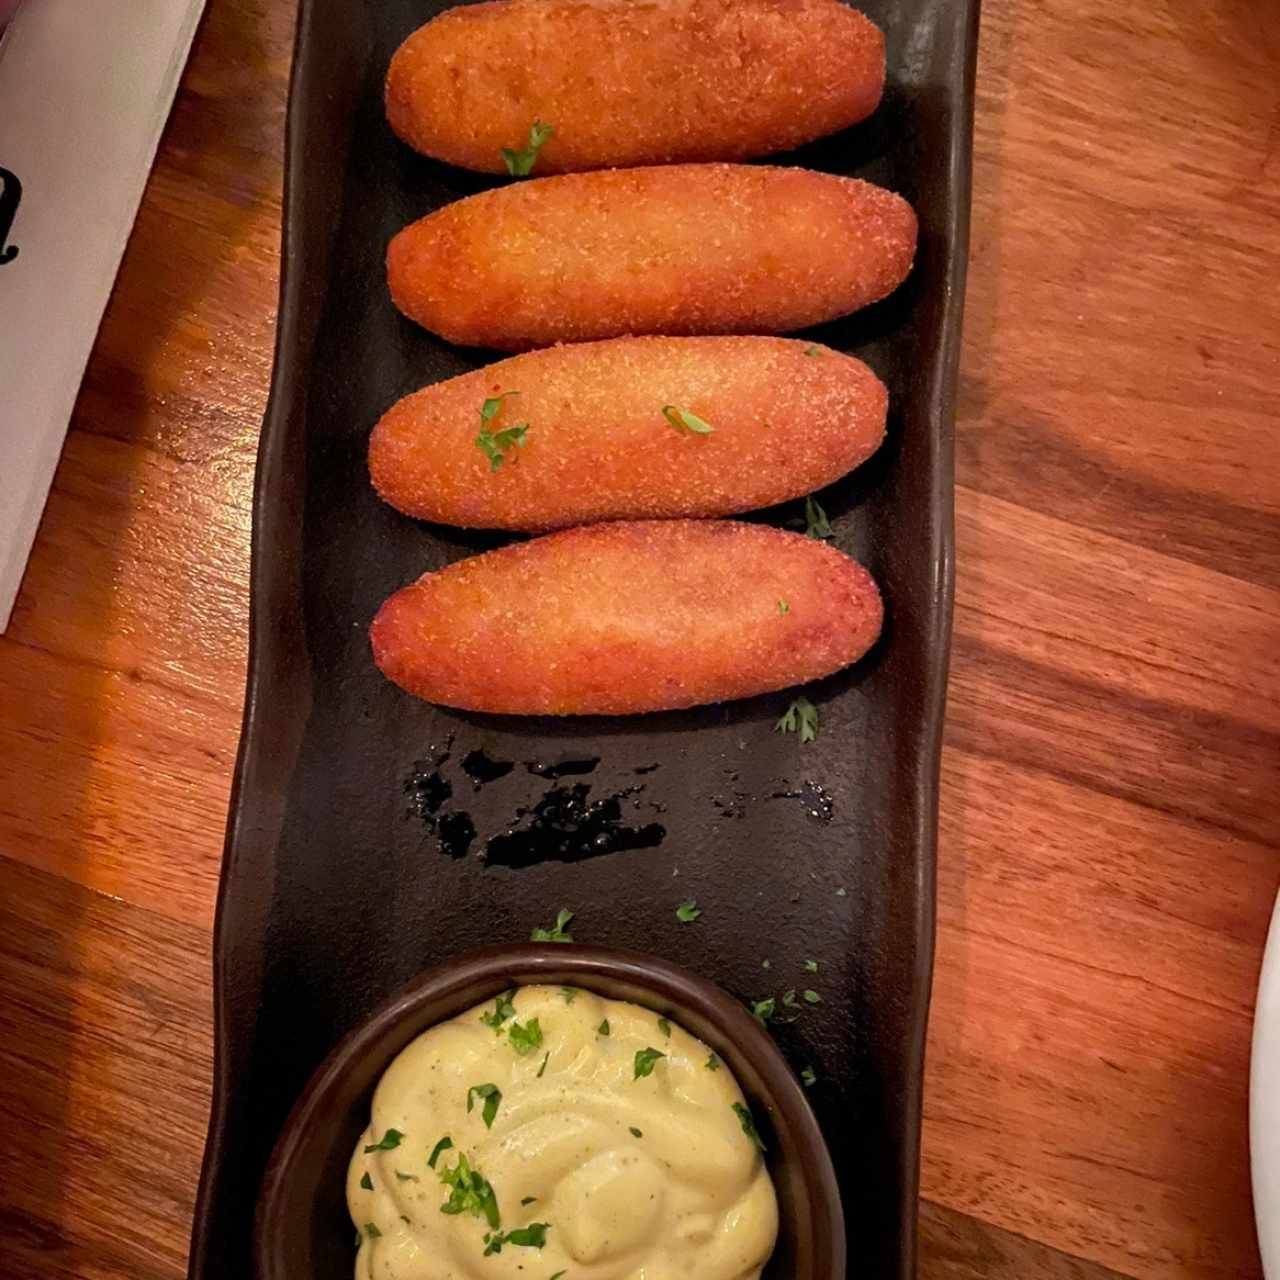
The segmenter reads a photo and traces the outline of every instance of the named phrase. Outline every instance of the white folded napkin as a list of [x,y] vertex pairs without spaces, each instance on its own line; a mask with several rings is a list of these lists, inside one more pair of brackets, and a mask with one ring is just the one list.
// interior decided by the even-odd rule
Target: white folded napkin
[[26,0],[0,38],[0,632],[7,625],[89,355],[205,0]]

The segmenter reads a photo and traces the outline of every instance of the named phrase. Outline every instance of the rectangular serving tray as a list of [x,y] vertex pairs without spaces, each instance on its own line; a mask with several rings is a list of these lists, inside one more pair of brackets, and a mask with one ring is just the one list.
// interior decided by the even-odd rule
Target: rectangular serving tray
[[[870,122],[780,160],[877,181],[906,195],[920,214],[920,252],[910,280],[888,301],[811,336],[866,359],[890,387],[888,443],[870,463],[820,496],[837,529],[836,544],[872,569],[887,598],[886,632],[868,659],[806,691],[821,710],[821,736],[808,746],[773,729],[791,693],[677,713],[615,719],[557,720],[470,716],[414,701],[384,680],[370,662],[366,627],[383,598],[424,571],[504,541],[499,537],[413,523],[377,500],[366,479],[365,446],[373,422],[401,394],[495,358],[445,344],[397,315],[384,287],[383,249],[399,227],[492,181],[414,155],[393,138],[382,115],[382,75],[398,41],[446,6],[425,0],[302,0],[289,107],[282,290],[275,372],[260,446],[254,512],[249,680],[215,928],[215,1069],[213,1109],[192,1241],[191,1280],[249,1276],[254,1207],[262,1171],[286,1114],[319,1061],[360,1019],[422,969],[480,943],[522,939],[568,906],[579,940],[651,951],[689,967],[747,1001],[811,987],[822,997],[775,1028],[790,1061],[817,1074],[810,1094],[841,1180],[853,1268],[865,1278],[914,1275],[922,1063],[932,964],[938,768],[949,644],[952,580],[952,422],[967,242],[977,0],[870,0],[862,7],[888,34],[888,91]],[[704,912],[694,925],[677,922],[675,905],[693,897]],[[752,517],[780,524],[800,511],[794,504]]]

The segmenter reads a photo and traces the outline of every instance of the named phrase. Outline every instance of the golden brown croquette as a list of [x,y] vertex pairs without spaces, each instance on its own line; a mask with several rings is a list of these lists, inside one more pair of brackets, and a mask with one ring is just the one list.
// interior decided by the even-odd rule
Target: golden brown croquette
[[885,69],[884,36],[869,19],[836,0],[500,0],[449,9],[411,35],[393,57],[386,83],[386,113],[396,133],[420,152],[476,171],[506,173],[502,151],[525,148],[534,122],[549,124],[555,131],[537,153],[535,173],[686,161],[741,160],[785,150],[857,123],[874,110],[882,93]]
[[404,313],[449,341],[508,350],[632,334],[785,332],[837,318],[889,294],[912,266],[917,220],[905,199],[867,182],[792,168],[734,165],[674,165],[565,175],[500,187],[450,204],[402,230],[388,246],[388,276],[393,299]]
[[823,542],[764,526],[724,521],[675,520],[608,523],[567,530],[456,562],[399,591],[384,604],[371,626],[372,653],[381,671],[402,688],[426,700],[462,709],[509,714],[624,714],[679,708],[753,695],[822,677],[859,659],[878,637],[882,619],[881,596],[866,569]]

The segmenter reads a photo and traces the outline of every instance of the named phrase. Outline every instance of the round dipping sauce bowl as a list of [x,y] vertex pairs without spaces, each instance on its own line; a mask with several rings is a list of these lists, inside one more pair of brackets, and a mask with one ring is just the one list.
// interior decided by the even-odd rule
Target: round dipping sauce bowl
[[570,986],[650,1009],[704,1042],[729,1068],[744,1094],[766,1148],[765,1161],[778,1199],[779,1235],[773,1255],[763,1272],[764,1280],[846,1280],[846,1238],[839,1192],[829,1154],[801,1085],[768,1033],[740,1003],[711,983],[667,961],[638,953],[569,944],[521,944],[489,947],[469,952],[424,974],[378,1010],[338,1045],[317,1071],[288,1118],[268,1164],[259,1201],[255,1238],[255,1260],[259,1280],[352,1280],[355,1250],[346,1196],[347,1171],[357,1142],[369,1124],[373,1091],[394,1059],[422,1033],[518,986]]

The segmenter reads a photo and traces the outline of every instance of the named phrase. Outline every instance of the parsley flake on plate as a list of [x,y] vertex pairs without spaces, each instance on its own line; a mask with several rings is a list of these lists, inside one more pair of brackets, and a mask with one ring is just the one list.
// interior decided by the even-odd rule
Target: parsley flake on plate
[[702,913],[695,900],[691,899],[678,905],[675,911],[677,919],[682,923],[691,923],[697,920]]
[[657,1021],[657,1025],[659,1029],[663,1033],[665,1037],[670,1038],[672,1031],[672,1026],[668,1019],[664,1017],[659,1017]]
[[816,1074],[812,1067],[806,1066],[801,1070],[801,1077],[803,1084],[807,1087],[813,1086],[816,1082]]
[[374,1223],[370,1222],[363,1225],[366,1234],[370,1239],[379,1238],[382,1234],[379,1228]]
[[636,1051],[634,1062],[634,1079],[650,1076],[657,1061],[668,1055],[652,1047]]
[[374,1189],[369,1173],[366,1171],[362,1176],[360,1180],[359,1186],[363,1189],[371,1191]]
[[806,535],[817,540],[826,540],[834,537],[834,532],[827,516],[821,505],[810,495],[805,501],[805,513]]
[[432,1168],[436,1168],[438,1158],[443,1152],[452,1148],[454,1144],[452,1140],[448,1135],[440,1139],[432,1150],[427,1162],[428,1166]]
[[811,989],[805,989],[802,993],[803,999],[811,1005],[816,1005],[822,1003],[822,999],[818,992]]
[[545,1073],[549,1060],[549,1050],[545,1055],[537,1073],[536,1078],[541,1079]]
[[527,145],[521,149],[501,148],[501,153],[509,175],[516,177],[528,176],[535,165],[540,149],[555,133],[554,127],[535,120],[530,129]]
[[819,970],[819,965],[817,961],[810,959],[806,959],[803,963],[804,971],[808,973],[817,973]]
[[716,1054],[712,1052],[704,1064],[705,1069],[712,1071],[718,1070],[720,1066],[720,1060]]
[[566,931],[568,926],[574,918],[575,912],[563,907],[557,914],[555,924],[549,928],[538,927],[531,932],[530,940],[536,942],[561,943],[571,943],[574,937]]
[[762,1025],[766,1025],[774,1017],[776,1010],[776,999],[772,996],[751,1003],[751,1013]]
[[597,1029],[598,1035],[607,1037],[611,1034],[609,1021],[605,1018]]
[[792,701],[786,711],[776,723],[775,730],[781,733],[798,732],[802,744],[814,741],[818,730],[819,720],[817,708],[806,698],[798,697]]
[[784,599],[778,599],[777,604],[778,614],[786,616],[790,611],[790,607],[788,602]]

